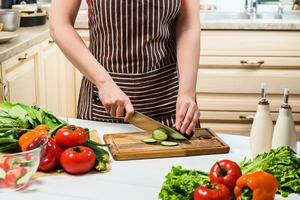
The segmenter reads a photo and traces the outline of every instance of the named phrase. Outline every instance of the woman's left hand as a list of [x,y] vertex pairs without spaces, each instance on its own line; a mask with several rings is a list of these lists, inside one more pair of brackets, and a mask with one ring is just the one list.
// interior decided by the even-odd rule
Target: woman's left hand
[[194,131],[195,127],[198,122],[200,116],[200,112],[196,103],[195,98],[194,96],[183,94],[179,94],[177,99],[176,112],[176,121],[175,123],[176,129],[183,133],[190,134]]

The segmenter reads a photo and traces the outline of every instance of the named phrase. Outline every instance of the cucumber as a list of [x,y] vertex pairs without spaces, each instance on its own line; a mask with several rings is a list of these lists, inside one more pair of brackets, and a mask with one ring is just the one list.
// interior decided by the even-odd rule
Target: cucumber
[[164,141],[168,139],[168,135],[166,130],[162,128],[158,128],[154,130],[153,130],[152,134],[152,138],[158,141]]
[[177,132],[173,132],[169,133],[169,135],[172,139],[179,140],[187,140],[183,135],[179,133],[177,129],[174,127],[171,128],[175,131]]
[[141,141],[144,143],[148,144],[152,144],[157,143],[157,140],[156,140],[152,138],[147,138],[149,139],[142,139]]
[[28,172],[26,173],[20,177],[16,180],[16,184],[19,185],[27,184],[31,178],[32,174],[31,172]]
[[178,143],[177,142],[167,141],[162,141],[161,144],[163,146],[178,146]]
[[1,168],[0,169],[0,180],[4,180],[6,176],[6,172]]
[[28,160],[30,161],[22,161],[20,164],[20,166],[24,167],[28,167],[33,166],[35,161],[31,160],[32,161]]

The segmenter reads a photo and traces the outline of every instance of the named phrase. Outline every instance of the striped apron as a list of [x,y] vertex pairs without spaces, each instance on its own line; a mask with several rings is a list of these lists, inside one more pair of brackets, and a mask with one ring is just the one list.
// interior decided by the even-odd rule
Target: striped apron
[[[181,4],[180,0],[88,0],[89,10],[90,44],[89,48],[91,52],[98,61],[108,72],[115,82],[120,88],[130,99],[135,110],[143,113],[167,125],[172,126],[175,122],[176,101],[178,92],[178,81],[175,32],[175,21],[180,9]],[[112,117],[107,113],[99,98],[99,92],[96,86],[92,84],[89,80],[83,77],[78,106],[78,118],[98,121],[111,122],[122,122],[122,120]]]

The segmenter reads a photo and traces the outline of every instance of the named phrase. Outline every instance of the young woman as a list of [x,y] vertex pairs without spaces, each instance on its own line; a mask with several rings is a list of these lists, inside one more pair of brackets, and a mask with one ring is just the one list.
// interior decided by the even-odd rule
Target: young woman
[[52,0],[52,4],[50,16],[50,34],[71,62],[84,74],[78,106],[78,117],[84,119],[112,122],[128,121],[135,110],[143,113],[169,126],[174,126],[183,133],[191,133],[198,124],[200,114],[195,99],[195,92],[199,54],[200,35],[199,16],[199,0],[88,0],[89,12],[90,46],[87,48],[73,26],[82,0]]

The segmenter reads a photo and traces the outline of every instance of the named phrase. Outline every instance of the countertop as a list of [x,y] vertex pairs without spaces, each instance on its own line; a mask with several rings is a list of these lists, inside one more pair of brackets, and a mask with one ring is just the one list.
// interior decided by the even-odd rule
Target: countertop
[[[263,30],[276,31],[300,31],[300,20],[268,20],[264,19],[262,20],[259,19],[255,20],[201,20],[201,30],[255,30],[259,31]],[[81,29],[87,29],[88,27],[88,22],[82,19],[77,21],[76,20],[75,27]]]
[[[108,200],[116,200],[120,199],[131,200],[153,200],[158,199],[158,195],[166,175],[174,165],[181,165],[185,168],[209,171],[211,165],[217,161],[223,159],[231,159],[240,162],[246,156],[250,157],[249,144],[249,138],[244,136],[239,136],[220,134],[219,135],[226,143],[230,145],[231,149],[230,153],[226,154],[186,157],[129,161],[111,161],[112,170],[110,172],[103,174],[98,173],[79,176],[64,175],[43,177],[33,181],[31,185],[25,190],[17,192],[4,193],[0,193],[0,199],[11,200],[21,199],[25,200],[97,200],[101,199]],[[97,130],[101,136],[106,133],[134,132],[140,130],[131,125],[126,124],[114,124],[88,121],[69,119],[69,122],[75,124]],[[300,195],[291,194],[289,198],[282,198],[278,196],[275,199],[294,200],[300,199]],[[300,144],[298,141],[298,153],[300,153]]]
[[[234,19],[228,20],[221,19],[223,20],[204,20],[200,19],[201,21],[201,29],[204,30],[277,30],[296,31],[300,31],[300,20],[275,20],[277,19],[271,20],[266,19],[244,20],[238,20]],[[77,19],[75,25],[76,28],[83,29],[87,29],[88,27],[88,22],[87,11],[85,10],[81,10],[78,14]]]
[[201,29],[204,30],[257,30],[282,31],[299,31],[300,29],[300,20],[274,20],[260,19],[257,19],[253,20],[209,20],[205,21],[203,19],[201,22]]
[[16,32],[19,36],[15,38],[8,42],[0,44],[0,63],[18,54],[48,38],[49,36],[49,29],[48,24],[44,24],[46,25],[30,27],[25,27],[19,28]]

